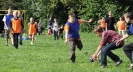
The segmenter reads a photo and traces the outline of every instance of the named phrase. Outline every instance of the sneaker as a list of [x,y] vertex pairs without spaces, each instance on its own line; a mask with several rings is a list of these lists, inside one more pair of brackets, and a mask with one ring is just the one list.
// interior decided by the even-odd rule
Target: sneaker
[[33,42],[32,42],[29,44],[33,45]]
[[119,65],[124,61],[120,60],[115,63],[115,67],[119,66]]
[[133,69],[133,65],[130,65],[129,69],[127,70],[132,70]]
[[100,68],[107,68],[107,66],[103,65],[101,65]]

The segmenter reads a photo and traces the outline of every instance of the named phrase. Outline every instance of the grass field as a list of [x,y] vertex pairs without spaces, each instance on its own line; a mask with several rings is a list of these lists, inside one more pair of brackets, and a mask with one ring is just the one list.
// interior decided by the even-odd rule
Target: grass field
[[[100,68],[100,63],[92,63],[88,60],[88,56],[84,55],[85,52],[88,52],[90,56],[91,55],[94,53],[97,48],[98,44],[99,44],[100,38],[95,35],[92,33],[80,33],[81,35],[82,42],[84,46],[82,51],[76,50],[76,54],[77,58],[75,63],[70,63],[69,60],[69,46],[65,44],[64,45],[64,40],[61,39],[57,41],[54,40],[53,35],[52,36],[42,35],[36,35],[37,40],[36,38],[34,45],[30,45],[30,41],[28,40],[24,40],[23,42],[23,46],[19,46],[19,49],[17,50],[11,45],[11,41],[9,41],[9,46],[5,46],[5,42],[4,38],[0,38],[0,72],[133,72],[133,71],[131,71],[127,70],[130,64],[130,62],[129,60],[124,53],[122,49],[118,49],[114,51],[113,52],[119,56],[123,61],[123,63],[118,67],[114,67],[115,63],[109,58],[108,59],[108,67],[106,68]],[[131,36],[129,39],[128,37],[129,42],[126,42],[126,44],[132,42],[133,40]]]

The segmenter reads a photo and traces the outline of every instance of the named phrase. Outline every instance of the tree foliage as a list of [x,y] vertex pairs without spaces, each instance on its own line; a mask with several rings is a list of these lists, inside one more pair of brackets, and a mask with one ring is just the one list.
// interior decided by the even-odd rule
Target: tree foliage
[[59,22],[59,24],[65,24],[65,21],[66,23],[68,17],[68,13],[75,13],[77,18],[81,19],[85,19],[87,20],[91,18],[93,18],[93,22],[89,25],[87,24],[83,24],[81,27],[81,31],[85,31],[88,32],[92,30],[94,25],[97,25],[97,21],[103,16],[107,17],[108,13],[108,11],[112,11],[115,18],[117,21],[119,16],[123,16],[123,12],[124,13],[128,11],[133,11],[133,0],[101,0],[0,0],[0,5],[1,9],[6,9],[10,6],[14,9],[22,9],[26,10],[27,23],[29,21],[29,17],[33,16],[36,19],[42,19],[46,27],[46,22],[49,17],[56,18]]

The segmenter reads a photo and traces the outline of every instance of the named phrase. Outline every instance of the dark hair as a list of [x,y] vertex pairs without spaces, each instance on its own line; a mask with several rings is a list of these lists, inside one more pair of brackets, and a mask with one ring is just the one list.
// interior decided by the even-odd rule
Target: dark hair
[[103,28],[99,25],[100,26],[96,26],[94,29],[94,30],[95,35],[98,31],[98,33],[103,32]]
[[133,20],[133,13],[132,12],[128,12],[125,14],[126,18],[128,18],[132,20]]

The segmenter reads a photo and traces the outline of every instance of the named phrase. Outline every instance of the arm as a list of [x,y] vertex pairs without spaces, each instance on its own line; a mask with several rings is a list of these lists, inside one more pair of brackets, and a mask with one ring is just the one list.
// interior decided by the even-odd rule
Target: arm
[[22,29],[21,33],[23,33],[24,29],[24,25],[22,19],[21,20],[21,25]]
[[99,45],[96,51],[92,56],[93,60],[96,61],[98,60],[99,54],[100,56],[102,46]]
[[12,29],[12,19],[10,23],[8,30],[10,28],[11,31]]
[[124,35],[121,39],[116,42],[116,46],[120,46],[119,45],[122,41],[130,36],[131,35],[125,34],[127,35]]
[[68,43],[68,30],[66,30],[65,33],[65,41],[63,42]]
[[68,38],[69,26],[67,24],[65,27],[65,41],[63,42],[68,43]]
[[93,19],[88,20],[90,21],[84,20],[80,20],[83,22],[92,22]]
[[106,27],[105,26],[105,30],[107,30],[107,23],[105,23]]
[[8,28],[6,22],[6,16],[4,16],[2,21],[4,22],[4,26],[5,26],[7,30]]

